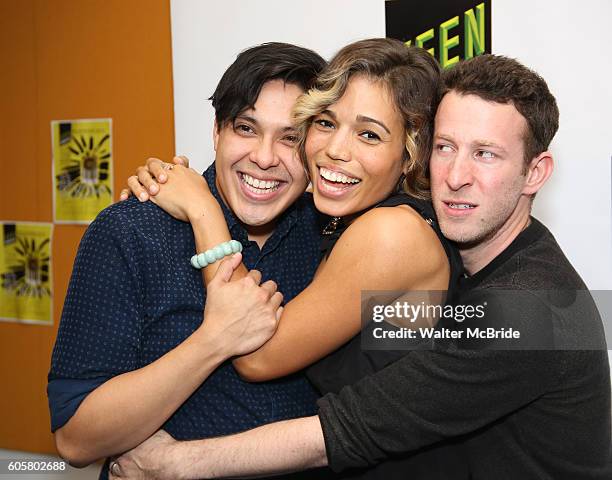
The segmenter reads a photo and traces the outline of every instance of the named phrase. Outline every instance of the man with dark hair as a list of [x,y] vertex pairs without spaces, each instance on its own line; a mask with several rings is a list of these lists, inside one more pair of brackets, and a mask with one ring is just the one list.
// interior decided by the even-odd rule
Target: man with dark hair
[[224,73],[210,99],[215,110],[215,119],[218,125],[224,125],[233,120],[248,107],[253,108],[265,83],[271,80],[281,80],[285,83],[297,85],[302,91],[306,91],[312,87],[317,75],[324,65],[324,60],[310,50],[287,44],[272,42],[250,48],[240,53]]
[[[473,479],[612,479],[610,403],[610,374],[601,321],[590,294],[549,231],[530,214],[532,199],[552,174],[553,160],[548,148],[558,126],[558,107],[543,79],[513,59],[488,55],[465,61],[446,73],[444,93],[436,115],[433,151],[430,163],[432,199],[443,233],[458,244],[466,271],[459,305],[496,305],[490,318],[501,330],[516,329],[526,336],[526,343],[487,342],[482,349],[465,349],[461,340],[426,351],[413,351],[385,369],[319,400],[319,415],[268,425],[229,437],[177,443],[162,432],[118,460],[117,478],[137,478],[144,471],[146,478],[202,478],[262,475],[328,465],[335,471],[372,465],[395,455],[410,452],[450,438],[459,439]],[[477,331],[479,322],[467,326]]]
[[[239,254],[226,263],[206,292],[200,272],[188,263],[195,250],[191,225],[176,220],[152,203],[131,199],[106,208],[88,228],[78,251],[53,354],[48,389],[52,425],[59,453],[76,466],[132,449],[161,427],[178,439],[193,439],[233,433],[273,421],[316,413],[316,392],[301,374],[269,383],[245,383],[227,359],[256,350],[275,330],[281,297],[274,282],[264,281],[273,278],[287,301],[301,291],[311,280],[319,260],[319,234],[317,216],[308,194],[303,194],[308,181],[299,158],[293,154],[296,137],[289,115],[297,97],[310,86],[326,62],[313,51],[287,44],[269,43],[242,52],[227,70],[211,98],[216,111],[215,162],[203,175],[222,207],[233,237],[243,245],[242,260],[249,269],[261,269],[238,282],[228,282],[232,272],[231,262],[239,263]],[[250,313],[262,322],[247,321],[231,308],[247,289],[261,289],[266,299],[266,308]],[[101,478],[109,471],[105,465]]]

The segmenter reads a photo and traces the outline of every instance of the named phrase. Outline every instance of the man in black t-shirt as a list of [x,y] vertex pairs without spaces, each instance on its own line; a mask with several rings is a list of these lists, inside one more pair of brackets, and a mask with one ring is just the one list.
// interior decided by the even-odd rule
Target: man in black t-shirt
[[553,172],[553,159],[548,147],[558,128],[558,105],[543,79],[513,59],[486,54],[461,63],[445,73],[443,96],[436,115],[433,150],[430,165],[433,204],[443,233],[458,244],[466,271],[462,301],[495,305],[496,323],[502,339],[511,327],[539,341],[514,349],[511,341],[480,349],[447,348],[430,351],[415,351],[382,370],[320,400],[318,416],[275,423],[229,437],[180,443],[158,434],[119,460],[122,478],[137,478],[141,471],[152,478],[173,478],[182,474],[190,478],[261,475],[327,465],[337,471],[376,464],[385,459],[454,438],[461,440],[473,479],[612,479],[611,463],[610,374],[601,320],[587,289],[548,230],[530,215],[533,198]]

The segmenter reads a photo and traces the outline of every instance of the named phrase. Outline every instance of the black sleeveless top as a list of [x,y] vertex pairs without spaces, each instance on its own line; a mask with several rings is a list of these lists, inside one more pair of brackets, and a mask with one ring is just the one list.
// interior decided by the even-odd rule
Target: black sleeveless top
[[[407,354],[410,350],[362,350],[360,335],[358,334],[345,344],[327,356],[310,366],[306,371],[308,378],[322,394],[339,392],[342,387],[354,383],[365,376],[374,373]],[[456,247],[444,237],[440,229],[432,206],[430,202],[412,197],[406,194],[395,194],[371,208],[408,205],[421,215],[434,230],[447,255],[450,267],[450,275],[446,303],[451,303],[456,294],[459,278],[463,270],[463,266]],[[339,224],[335,231],[324,237],[321,249],[323,258],[327,257],[346,228],[343,224]]]
[[[411,353],[411,350],[362,350],[361,333],[354,337],[347,343],[306,369],[306,375],[323,396],[328,393],[338,393],[344,386],[352,384]],[[431,448],[420,450],[409,456],[402,456],[382,463],[373,468],[344,473],[341,478],[362,479],[423,479],[434,480],[467,478],[467,466],[461,453],[460,448],[451,443],[443,443]],[[405,194],[395,194],[371,208],[408,205],[421,215],[434,230],[447,255],[450,267],[450,275],[446,303],[452,302],[457,292],[458,280],[464,270],[458,251],[454,244],[445,238],[439,228],[435,213],[430,202],[414,198]],[[327,258],[347,226],[340,223],[333,232],[324,237],[321,249],[322,258]]]

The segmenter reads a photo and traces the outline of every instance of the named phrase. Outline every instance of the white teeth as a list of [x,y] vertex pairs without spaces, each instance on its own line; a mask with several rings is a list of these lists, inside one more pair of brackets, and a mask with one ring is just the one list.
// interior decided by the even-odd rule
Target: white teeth
[[348,184],[355,184],[360,182],[360,180],[356,178],[346,176],[346,175],[326,169],[322,167],[320,169],[320,175],[326,180],[333,182]]
[[465,204],[460,204],[448,203],[449,207],[455,209],[471,209],[475,207],[473,205]]
[[242,173],[241,177],[243,181],[249,188],[252,191],[259,194],[266,193],[277,189],[280,184],[280,181],[271,181],[261,180],[254,178],[249,175]]

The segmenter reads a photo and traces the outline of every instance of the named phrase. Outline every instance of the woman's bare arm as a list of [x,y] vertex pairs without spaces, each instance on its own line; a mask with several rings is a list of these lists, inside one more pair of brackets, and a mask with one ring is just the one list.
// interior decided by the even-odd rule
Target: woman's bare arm
[[[366,290],[446,290],[449,276],[449,267],[445,252],[433,229],[409,206],[375,208],[356,219],[341,236],[327,261],[319,269],[312,283],[301,293],[286,305],[276,333],[263,347],[249,355],[234,359],[234,365],[244,378],[251,381],[263,381],[284,376],[302,369],[335,350],[359,332],[361,327],[361,291]],[[202,252],[231,239],[221,208],[210,192],[201,176],[181,167],[176,167],[168,173],[169,180],[154,198],[155,202],[177,218],[190,221],[194,230],[197,252]],[[203,268],[206,282],[215,275],[218,263]],[[235,276],[246,275],[246,269],[236,271]]]
[[450,271],[445,252],[434,231],[415,211],[408,207],[394,207],[373,209],[356,220],[341,236],[326,263],[321,267],[312,283],[301,293],[286,305],[278,328],[274,336],[257,351],[234,360],[234,365],[242,376],[251,381],[263,381],[284,376],[299,370],[315,362],[345,343],[361,330],[361,293],[365,290],[446,290]]

